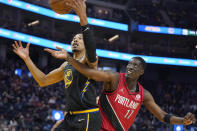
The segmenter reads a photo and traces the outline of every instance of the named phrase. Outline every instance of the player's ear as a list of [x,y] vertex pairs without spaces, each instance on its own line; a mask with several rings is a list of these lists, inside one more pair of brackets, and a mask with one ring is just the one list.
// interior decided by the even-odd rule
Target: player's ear
[[144,68],[143,70],[141,66],[140,73],[140,75],[143,75],[144,73]]

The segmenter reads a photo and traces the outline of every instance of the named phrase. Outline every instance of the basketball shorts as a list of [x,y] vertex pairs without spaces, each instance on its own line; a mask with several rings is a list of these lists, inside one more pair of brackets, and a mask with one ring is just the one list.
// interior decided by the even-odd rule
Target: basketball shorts
[[85,109],[86,113],[83,113],[83,111],[78,111],[81,113],[74,113],[76,112],[72,113],[72,112],[67,113],[64,119],[54,130],[55,131],[100,131],[101,129],[101,119],[100,112],[98,111],[91,112],[87,112],[87,109],[86,111]]

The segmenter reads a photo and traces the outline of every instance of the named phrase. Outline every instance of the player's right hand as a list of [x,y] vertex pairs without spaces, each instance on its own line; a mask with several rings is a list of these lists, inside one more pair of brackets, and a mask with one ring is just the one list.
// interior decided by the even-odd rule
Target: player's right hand
[[12,45],[14,53],[15,53],[24,60],[27,60],[25,59],[29,58],[29,48],[30,44],[29,42],[25,48],[22,46],[22,44],[20,40],[17,42],[18,41],[13,41],[16,43],[12,44]]
[[58,59],[62,59],[66,60],[69,55],[67,51],[62,48],[56,46],[56,47],[58,50],[58,51],[56,50],[48,49],[49,48],[43,49],[48,52],[54,57]]

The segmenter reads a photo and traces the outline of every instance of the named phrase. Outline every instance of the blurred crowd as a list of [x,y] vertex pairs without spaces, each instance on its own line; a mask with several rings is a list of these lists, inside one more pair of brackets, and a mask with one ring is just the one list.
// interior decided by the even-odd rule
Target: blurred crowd
[[[10,60],[5,64],[1,64],[0,73],[0,82],[1,86],[0,91],[0,130],[3,131],[16,131],[14,130],[21,131],[46,131],[50,130],[55,121],[52,119],[51,110],[52,109],[64,110],[65,106],[64,93],[62,92],[63,88],[63,82],[44,88],[39,87],[32,78],[26,73],[27,71],[25,67],[20,65],[14,61]],[[16,67],[22,69],[22,74],[20,77],[15,75],[15,71]]]
[[[196,7],[197,3],[195,0],[179,0],[175,1],[163,0],[120,0],[116,1],[112,0],[97,0],[97,3],[101,2],[101,3],[105,2],[107,4],[102,6],[98,4],[94,4],[87,2],[87,13],[89,17],[97,18],[102,19],[114,21],[123,23],[130,24],[130,20],[133,20],[141,24],[151,25],[164,26],[179,27],[184,28],[195,29],[196,27],[195,23],[197,22],[197,11]],[[22,0],[24,1],[50,8],[48,2],[48,0]],[[110,8],[107,6],[111,4],[117,5]],[[117,6],[121,6],[123,8],[117,8]]]
[[177,36],[173,37],[168,36],[164,37],[155,36],[151,37],[150,35],[143,35],[145,36],[138,34],[140,35],[138,35],[133,36],[130,42],[125,41],[126,38],[122,35],[121,34],[120,39],[112,43],[106,42],[105,39],[96,38],[97,44],[97,48],[101,49],[110,50],[114,51],[127,53],[132,54],[143,55],[154,56],[169,57],[180,58],[197,59],[196,41],[194,37],[193,41],[192,39],[181,38]]
[[[132,21],[137,24],[155,25],[159,26],[178,27],[195,29],[197,21],[197,12],[196,3],[194,4],[187,2],[182,7],[183,3],[179,2],[174,3],[169,1],[145,0],[133,0],[130,2],[128,1],[127,10],[121,10],[113,8],[100,7],[92,4],[88,4],[87,11],[88,16],[91,17],[126,23],[130,24],[130,22],[133,23]],[[114,51],[130,53],[134,54],[154,56],[173,57],[195,59],[197,58],[196,41],[194,37],[185,38],[183,35],[184,41],[179,37],[170,36],[169,35],[170,39],[167,38],[168,35],[162,35],[166,37],[162,37],[155,39],[159,34],[154,34],[152,38],[145,40],[152,35],[143,36],[139,32],[135,32],[131,34],[129,32],[126,34],[122,32],[109,31],[105,30],[95,29],[95,34],[104,34],[102,35],[96,35],[97,48],[110,50]],[[0,24],[2,28],[6,28],[20,32],[56,41],[64,43],[70,43],[72,36],[76,33],[73,31],[67,30],[67,23],[63,23],[59,21],[50,19],[30,12],[23,12],[16,8],[6,6],[2,6],[0,9]],[[105,36],[110,34],[114,35],[119,33],[120,38],[112,44],[107,43]],[[28,27],[27,24],[36,20],[40,20],[39,24],[32,27]],[[110,0],[106,0],[106,2],[110,2]],[[133,36],[137,36],[136,38]]]
[[[132,0],[128,1],[122,0],[116,2],[109,0],[102,0],[106,2],[119,5],[124,5],[124,6],[126,10],[123,10],[116,8],[100,7],[96,5],[88,5],[87,12],[89,17],[97,18],[114,21],[129,24],[133,21],[137,22],[138,24],[151,25],[159,26],[176,27],[190,29],[196,29],[197,17],[197,3],[193,3],[188,1],[175,1],[153,0]],[[123,4],[120,3],[125,3]]]
[[[49,131],[53,125],[56,121],[52,117],[51,109],[64,110],[66,101],[64,98],[64,86],[63,82],[58,83],[44,88],[39,87],[33,79],[32,76],[27,73],[28,71],[22,62],[13,59],[0,64],[0,129],[2,131]],[[178,115],[179,116],[183,116],[189,111],[197,115],[197,97],[196,99],[197,93],[196,89],[197,83],[188,83],[184,82],[180,83],[176,83],[171,81],[150,81],[142,80],[144,87],[150,91],[155,99],[156,103],[158,103],[166,112]],[[172,128],[170,125],[162,123],[158,120],[143,107],[142,107],[131,129],[133,131],[167,131]],[[18,77],[15,73],[16,68],[22,69],[22,75]],[[98,96],[102,88],[102,85],[103,84],[99,83],[97,88]],[[48,72],[50,68],[45,68],[44,71]]]
[[174,23],[174,27],[178,27],[188,29],[196,29],[197,17],[197,7],[196,9],[197,3],[192,3],[190,4],[186,2],[184,3],[179,2],[177,3],[170,3],[165,6],[164,9],[169,17],[173,22]]
[[166,25],[165,21],[164,21],[160,11],[161,9],[161,3],[159,2],[154,2],[149,0],[149,1],[146,0],[142,2],[143,1],[134,0],[129,4],[128,8],[128,12],[132,20],[133,20],[139,24],[149,25],[166,26]]

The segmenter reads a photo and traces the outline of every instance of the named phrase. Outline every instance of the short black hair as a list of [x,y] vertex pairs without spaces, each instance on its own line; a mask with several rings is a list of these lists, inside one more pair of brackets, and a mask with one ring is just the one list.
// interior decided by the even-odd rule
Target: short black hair
[[142,57],[134,57],[131,59],[136,59],[140,61],[143,68],[145,70],[147,65],[145,61]]
[[84,34],[80,31],[76,32],[78,33],[73,33],[72,36],[73,39],[74,37],[75,36],[79,34],[83,35]]
[[79,34],[81,34],[83,37],[83,33],[81,32],[76,32],[78,33],[73,33],[72,35],[71,42],[75,36]]

